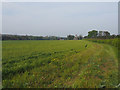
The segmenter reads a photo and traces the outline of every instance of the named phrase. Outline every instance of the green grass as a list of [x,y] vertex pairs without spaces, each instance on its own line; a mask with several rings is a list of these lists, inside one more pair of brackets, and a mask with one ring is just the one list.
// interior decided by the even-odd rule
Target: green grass
[[[118,84],[118,63],[117,52],[118,52],[116,47],[105,44],[100,44],[84,40],[67,40],[63,41],[53,40],[30,41],[26,41],[22,40],[24,41],[3,41],[2,46],[2,76],[3,81],[2,82],[3,88],[8,88],[12,87],[17,88],[21,87],[22,88],[34,88],[32,87],[41,88],[51,88],[49,87],[56,88],[66,88],[70,87],[75,88],[100,88],[104,85],[109,88],[115,88]],[[86,43],[88,45],[86,49],[85,47]]]
[[108,44],[116,47],[119,47],[120,50],[120,38],[116,38],[114,39],[87,39],[87,40],[95,42]]

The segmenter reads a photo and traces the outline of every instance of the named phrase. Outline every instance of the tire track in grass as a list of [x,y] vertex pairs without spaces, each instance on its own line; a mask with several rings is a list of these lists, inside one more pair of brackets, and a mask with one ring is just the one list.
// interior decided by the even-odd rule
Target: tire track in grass
[[[100,45],[92,44],[95,46],[91,46],[93,47],[87,49],[80,53],[73,55],[68,58],[65,59],[70,60],[68,61],[74,63],[73,66],[72,66],[69,68],[65,69],[65,71],[70,71],[71,80],[68,76],[64,81],[65,82],[61,81],[64,79],[62,77],[55,81],[54,82],[53,84],[55,84],[51,86],[55,86],[54,85],[58,87],[59,87],[59,85],[57,86],[56,82],[57,83],[63,82],[63,87],[73,87],[73,85],[72,85],[75,81],[78,75],[78,73],[83,72],[85,67],[88,65],[89,60],[91,57],[92,55],[93,57],[92,53],[93,55],[96,51],[95,47],[96,48],[98,48],[96,49],[101,48],[101,46]],[[74,68],[74,70],[71,69]],[[67,73],[68,75],[68,72]]]
[[[106,45],[102,45],[101,44],[102,48],[98,50],[100,51],[96,51],[92,57],[92,59],[90,59],[88,65],[82,67],[82,68],[78,75],[76,75],[76,77],[72,79],[67,82],[66,83],[70,86],[68,87],[81,88],[99,88],[106,87],[110,88],[114,87],[118,84],[117,80],[119,79],[117,79],[118,75],[117,77],[118,71],[117,71],[118,69],[117,64],[116,60],[117,61],[115,57],[115,53],[111,46]],[[109,53],[112,52],[112,55]],[[104,47],[106,46],[109,48]],[[97,45],[94,46],[97,47]]]
[[[115,49],[118,49],[114,47],[109,45],[104,44],[103,47],[104,45],[104,50],[105,50],[103,54],[106,56],[102,59],[101,63],[102,62],[103,62],[100,68],[101,70],[101,71],[105,72],[100,74],[104,77],[104,79],[101,83],[103,87],[103,85],[106,87],[111,88],[115,88],[118,84],[118,58],[116,56],[117,52],[115,52]],[[104,62],[105,61],[107,62]]]
[[[69,87],[78,88],[84,88],[88,87],[88,83],[90,82],[84,82],[86,77],[87,80],[92,77],[87,76],[89,77],[84,76],[87,75],[90,71],[91,73],[91,69],[89,72],[88,68],[90,68],[94,62],[93,63],[93,58],[96,54],[99,55],[99,54],[102,49],[101,50],[102,47],[98,44],[94,44],[93,47],[95,48],[89,48],[92,49],[85,52],[86,53],[82,53],[83,58],[82,56],[83,60],[86,56],[87,54],[88,56],[87,60],[86,58],[86,63],[83,63],[84,65],[83,64],[80,70],[76,76],[71,80],[70,79],[67,83],[66,81],[67,84],[65,84]],[[89,51],[93,50],[93,52],[91,52]],[[90,53],[89,55],[88,52],[90,52]],[[98,79],[99,80],[97,77],[96,80]],[[80,84],[82,85],[77,85]],[[99,50],[100,48],[100,52]],[[93,87],[92,85],[91,87]]]

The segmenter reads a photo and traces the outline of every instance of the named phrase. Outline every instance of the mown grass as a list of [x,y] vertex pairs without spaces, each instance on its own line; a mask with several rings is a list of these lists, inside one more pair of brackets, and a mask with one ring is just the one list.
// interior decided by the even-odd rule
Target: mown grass
[[[3,88],[13,87],[20,88],[18,87],[25,88],[34,88],[32,87],[41,88],[45,88],[49,87],[56,88],[66,88],[70,87],[75,88],[99,88],[104,86],[107,87],[113,88],[117,86],[118,84],[118,59],[116,55],[117,53],[117,48],[116,48],[112,46],[103,44],[99,44],[83,40],[73,40],[59,41],[55,40],[51,41],[44,40],[42,41],[3,41],[3,45],[2,49],[3,49],[2,55],[3,53],[2,64],[2,69]],[[86,49],[85,47],[86,43],[88,45]]]

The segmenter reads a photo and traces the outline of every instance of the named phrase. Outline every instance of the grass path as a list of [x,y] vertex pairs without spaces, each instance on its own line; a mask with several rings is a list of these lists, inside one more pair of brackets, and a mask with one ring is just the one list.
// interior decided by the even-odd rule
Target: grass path
[[[74,87],[78,88],[78,87],[82,88],[86,87],[87,88],[92,88],[90,87],[94,88],[105,87],[110,88],[114,87],[115,89],[115,87],[118,83],[118,61],[116,56],[116,52],[114,52],[114,50],[115,48],[108,45],[103,45],[105,44],[98,46],[93,46],[98,48],[94,49],[97,51],[92,54],[90,58],[88,57],[87,59],[89,60],[87,64],[88,65],[83,65],[83,68],[81,68],[82,72],[81,70],[76,77],[71,80],[68,81],[70,87]],[[99,50],[96,49],[99,48]]]
[[[3,71],[6,76],[4,76],[3,81],[3,86],[6,87],[29,87],[27,88],[34,87],[57,87],[62,88],[62,87],[83,88],[98,88],[102,87],[113,88],[117,86],[118,84],[118,61],[117,48],[114,47],[106,44],[100,44],[82,40],[83,41],[77,41],[73,40],[75,41],[41,41],[42,46],[39,45],[41,44],[37,42],[39,41],[29,42],[27,43],[32,43],[32,45],[28,47],[27,46],[26,46],[27,42],[18,42],[13,43],[9,42],[3,42],[3,46],[5,51],[3,53]],[[26,52],[24,49],[24,51],[20,49],[21,47],[22,46],[14,47],[15,44],[19,45],[19,43],[21,43],[21,45],[25,45],[26,48],[27,47]],[[25,53],[29,51],[30,48],[33,51],[24,55],[26,56],[21,56],[25,54],[24,53],[15,55],[14,53],[25,52]],[[22,51],[17,52],[15,49],[11,52],[12,51],[5,52],[10,49],[11,51],[13,47],[18,48]],[[87,48],[84,48],[85,44],[89,44]],[[14,46],[12,47],[7,47],[6,43],[9,45]],[[49,51],[44,47],[48,47]],[[49,47],[44,45],[49,44]],[[36,46],[37,47],[33,48],[32,47],[32,46]],[[5,55],[9,55],[10,56],[6,57],[5,56]],[[38,52],[41,50],[43,52]],[[13,57],[11,56],[13,53]],[[20,72],[20,70],[22,71],[24,72]]]

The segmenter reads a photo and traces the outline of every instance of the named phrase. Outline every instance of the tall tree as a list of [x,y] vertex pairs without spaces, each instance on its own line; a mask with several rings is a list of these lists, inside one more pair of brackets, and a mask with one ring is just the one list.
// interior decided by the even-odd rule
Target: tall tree
[[109,38],[110,34],[108,31],[104,31],[104,34],[105,38]]
[[98,31],[94,30],[88,32],[88,37],[91,38],[96,38],[98,34]]
[[69,40],[73,40],[75,36],[73,35],[68,35],[67,38]]

